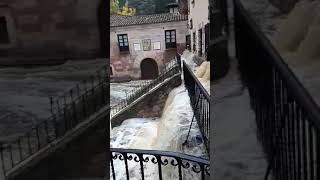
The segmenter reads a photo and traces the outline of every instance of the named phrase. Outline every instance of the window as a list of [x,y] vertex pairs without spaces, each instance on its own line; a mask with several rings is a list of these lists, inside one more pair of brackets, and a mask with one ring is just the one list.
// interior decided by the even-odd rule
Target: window
[[176,30],[166,30],[165,33],[165,38],[166,46],[167,50],[169,48],[176,48]]
[[193,21],[194,20],[190,19],[189,28],[192,29],[193,29]]
[[196,32],[193,32],[193,50],[195,53],[196,49]]
[[134,43],[133,46],[134,46],[134,50],[137,51],[141,51],[141,44],[139,43]]
[[0,44],[9,44],[9,36],[7,26],[7,22],[5,17],[0,17]]
[[192,36],[188,35],[186,37],[186,47],[190,52],[191,50],[191,37]]
[[191,0],[191,5],[192,3],[194,9],[195,6],[195,0]]
[[129,47],[128,38],[127,34],[119,34],[118,36],[118,40],[120,52],[129,51]]
[[202,40],[202,36],[203,32],[202,34],[202,28],[198,30],[198,56],[200,56],[201,58],[202,54],[202,48],[203,50],[202,45],[203,45]]
[[209,23],[205,25],[205,54],[207,57],[207,52],[208,50],[210,37],[209,34]]
[[160,50],[161,48],[161,43],[159,42],[154,42],[153,45],[153,49],[156,50]]
[[111,65],[110,67],[110,76],[114,75],[113,74],[113,71]]

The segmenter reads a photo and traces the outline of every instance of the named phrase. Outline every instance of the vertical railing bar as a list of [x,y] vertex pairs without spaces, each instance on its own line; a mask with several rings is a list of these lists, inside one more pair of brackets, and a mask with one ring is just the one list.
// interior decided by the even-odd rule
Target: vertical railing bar
[[27,133],[27,141],[28,145],[29,155],[33,154],[32,153],[32,150],[30,142],[30,133]]
[[113,161],[113,157],[112,152],[110,153],[111,155],[110,159],[111,157],[111,166],[112,172],[113,180],[116,180],[115,173],[114,165]]
[[307,179],[308,178],[307,171],[307,167],[308,165],[306,161],[307,161],[307,157],[306,150],[307,146],[306,141],[306,122],[304,118],[305,116],[303,111],[302,114],[302,120],[301,118],[302,122],[302,140],[303,146],[302,144],[302,149],[303,157],[302,155],[303,163],[303,179]]
[[296,151],[297,147],[297,134],[296,130],[297,116],[296,117],[297,106],[296,101],[293,101],[292,106],[293,111],[292,114],[292,118],[293,116],[292,121],[293,121],[292,124],[291,129],[292,127],[293,135],[293,163],[294,179],[294,180],[298,180],[297,177],[297,155]]
[[157,160],[158,166],[159,180],[162,180],[162,170],[161,165],[162,163],[161,156],[159,155],[156,156]]
[[182,169],[181,168],[182,160],[178,158],[176,158],[178,166],[179,180],[182,180]]
[[124,158],[125,166],[126,170],[126,174],[127,180],[131,179],[129,177],[129,175],[128,165],[127,158],[128,158],[126,153],[123,154]]
[[310,161],[309,163],[310,165],[310,179],[313,180],[314,180],[314,162],[313,162],[314,160],[313,151],[314,153],[313,149],[314,151],[313,144],[313,130],[312,125],[310,121],[308,121],[308,138],[309,142],[308,140],[309,144],[309,154],[308,152],[310,159],[309,157]]
[[297,115],[297,142],[298,140],[297,145],[298,143],[297,148],[297,156],[298,154],[297,163],[297,168],[298,180],[301,178],[302,178],[301,175],[302,174],[301,167],[301,125],[302,121],[301,116],[301,109],[299,108],[296,115]]
[[0,158],[1,161],[3,174],[5,177],[6,171],[5,163],[4,160],[5,162],[4,155],[4,151],[3,153],[4,149],[5,149],[3,144],[1,142],[0,144],[0,156],[1,160]]
[[22,152],[21,141],[21,137],[19,137],[17,141],[18,141],[18,147],[19,151],[20,163],[23,159]]
[[12,148],[12,144],[9,144],[9,150],[10,154],[11,166],[13,169],[14,165],[13,155]]
[[143,158],[143,154],[138,154],[139,160],[140,165],[141,173],[142,180],[144,180],[145,179],[144,174]]
[[37,124],[35,128],[36,132],[37,144],[38,149],[39,151],[41,147],[39,133],[39,127]]
[[293,162],[292,164],[292,135],[291,131],[292,129],[291,130],[292,118],[292,112],[291,114],[292,108],[291,109],[292,102],[291,102],[292,100],[290,95],[289,93],[288,102],[288,106],[287,104],[288,110],[287,114],[288,118],[287,116],[288,124],[287,123],[288,127],[288,135],[287,133],[288,139],[288,157],[289,173],[289,179],[293,180],[292,171],[293,167],[292,169]]

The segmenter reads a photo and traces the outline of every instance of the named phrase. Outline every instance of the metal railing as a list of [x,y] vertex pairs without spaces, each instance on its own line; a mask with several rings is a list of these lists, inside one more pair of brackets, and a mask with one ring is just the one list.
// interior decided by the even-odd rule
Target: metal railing
[[120,111],[139,98],[162,82],[163,82],[168,78],[169,78],[178,73],[180,73],[181,69],[180,70],[181,64],[180,59],[176,58],[166,64],[165,65],[160,74],[156,79],[149,81],[145,81],[141,84],[133,89],[131,91],[127,92],[126,99],[121,100],[119,103],[111,107],[110,112],[110,116],[111,118]]
[[[114,180],[123,178],[128,179],[132,177],[144,180],[149,178],[162,180],[165,179],[177,179],[181,180],[186,179],[191,179],[189,177],[193,177],[192,179],[197,179],[201,180],[210,179],[210,162],[207,160],[189,155],[173,152],[150,150],[122,149],[111,148],[110,167],[110,179]],[[120,164],[122,169],[124,166],[125,171],[117,171]],[[124,172],[123,174],[119,174],[120,172]]]
[[107,80],[107,64],[99,70],[98,76],[92,79],[91,87],[87,88],[85,85],[83,91],[77,91],[76,97],[74,97],[73,90],[70,91],[69,101],[66,101],[66,94],[63,102],[65,103],[59,104],[60,99],[58,99],[56,108],[52,108],[52,115],[47,119],[37,124],[29,131],[15,140],[4,144],[0,144],[0,157],[3,171],[5,176],[15,167],[33,155],[49,145],[52,142],[58,139],[74,128],[79,124],[98,111],[103,107],[109,104],[107,93],[109,92],[109,84]]
[[208,153],[209,151],[210,153],[210,96],[206,90],[202,85],[198,79],[194,74],[188,65],[184,62],[183,63],[183,69],[184,83],[189,95],[191,103],[191,107],[192,107],[201,133]]
[[271,172],[274,179],[285,180],[303,180],[320,179],[320,110],[318,106],[281,57],[250,17],[240,2],[235,0],[235,23],[236,53],[239,63],[242,79],[248,88],[252,107],[255,112],[259,138],[261,141],[265,151],[269,165],[265,178],[266,180]]
[[59,110],[64,108],[64,106],[67,106],[73,103],[76,99],[80,98],[83,94],[88,94],[90,93],[90,89],[93,89],[95,85],[101,81],[104,81],[109,82],[110,78],[109,73],[108,65],[104,65],[104,66],[98,69],[95,74],[91,74],[88,79],[83,80],[75,86],[70,89],[63,94],[56,97],[50,97],[50,107],[51,113],[57,113]]

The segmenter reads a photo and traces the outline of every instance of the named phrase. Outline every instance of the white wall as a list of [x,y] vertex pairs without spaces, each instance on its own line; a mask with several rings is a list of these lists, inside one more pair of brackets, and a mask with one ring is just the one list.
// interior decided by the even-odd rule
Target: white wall
[[[143,59],[149,58],[154,59],[157,63],[160,70],[162,66],[175,55],[176,51],[182,52],[184,50],[186,41],[186,34],[188,36],[187,21],[179,21],[177,22],[172,22],[153,24],[139,25],[131,26],[115,27],[111,27],[110,32],[110,57],[111,63],[114,68],[114,77],[119,77],[128,76],[136,78],[140,78],[140,64]],[[176,40],[177,48],[166,49],[165,42],[165,30],[176,30]],[[118,44],[118,34],[127,34],[128,36],[129,47],[130,53],[126,53],[120,52]],[[143,49],[142,40],[151,39],[151,51],[144,51]],[[162,49],[157,50],[153,49],[153,42],[160,42],[160,48]],[[141,43],[141,50],[139,51],[134,50],[134,43]]]
[[151,49],[151,51],[158,52],[166,50],[165,43],[165,30],[176,30],[176,38],[177,44],[181,43],[185,43],[185,38],[188,33],[187,28],[187,21],[181,21],[179,22],[174,22],[154,24],[143,25],[133,26],[115,27],[111,27],[110,32],[110,48],[111,57],[119,54],[118,42],[117,35],[120,34],[127,34],[129,43],[130,55],[138,55],[139,53],[143,53],[143,51],[135,51],[133,47],[133,43],[141,43],[141,49],[142,47],[142,39],[151,39],[151,43],[157,42],[161,42],[161,50],[155,50]]
[[[204,28],[207,23],[209,23],[209,0],[194,0],[194,5],[192,4],[191,3],[192,0],[188,0],[189,13],[188,17],[189,23],[191,18],[193,22],[193,28],[188,30],[191,35],[191,51],[193,47],[193,32],[196,32],[196,50],[198,50],[198,30],[201,28],[203,28],[203,37],[202,35],[203,45],[205,40],[204,32]],[[204,54],[204,46],[202,49]]]

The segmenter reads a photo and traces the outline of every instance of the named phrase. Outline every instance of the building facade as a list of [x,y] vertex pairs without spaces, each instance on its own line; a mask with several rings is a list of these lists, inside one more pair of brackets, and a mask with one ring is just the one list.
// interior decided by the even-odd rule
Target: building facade
[[206,59],[207,55],[207,50],[209,43],[209,38],[210,40],[209,33],[209,1],[207,0],[198,1],[194,0],[179,0],[178,3],[179,3],[179,7],[180,13],[187,14],[188,16],[188,24],[189,34],[186,38],[187,44],[188,49],[199,57],[203,59]]
[[[51,58],[55,57],[60,58],[79,58],[96,57],[101,55],[101,51],[106,51],[101,49],[101,33],[99,30],[99,20],[104,19],[105,24],[106,18],[97,17],[103,15],[107,18],[107,13],[99,13],[103,8],[106,12],[107,4],[104,8],[100,7],[106,4],[99,0],[47,0],[1,0],[0,5],[0,59],[19,59],[29,57],[34,57]],[[104,36],[104,42],[107,42],[106,36]]]
[[157,77],[164,65],[166,63],[174,58],[177,52],[182,53],[186,47],[185,42],[185,38],[188,33],[187,26],[187,17],[178,13],[165,13],[163,14],[144,15],[134,16],[111,16],[110,23],[111,23],[110,32],[110,57],[111,62],[110,67],[112,73],[111,75],[114,80],[126,79],[151,79]]

